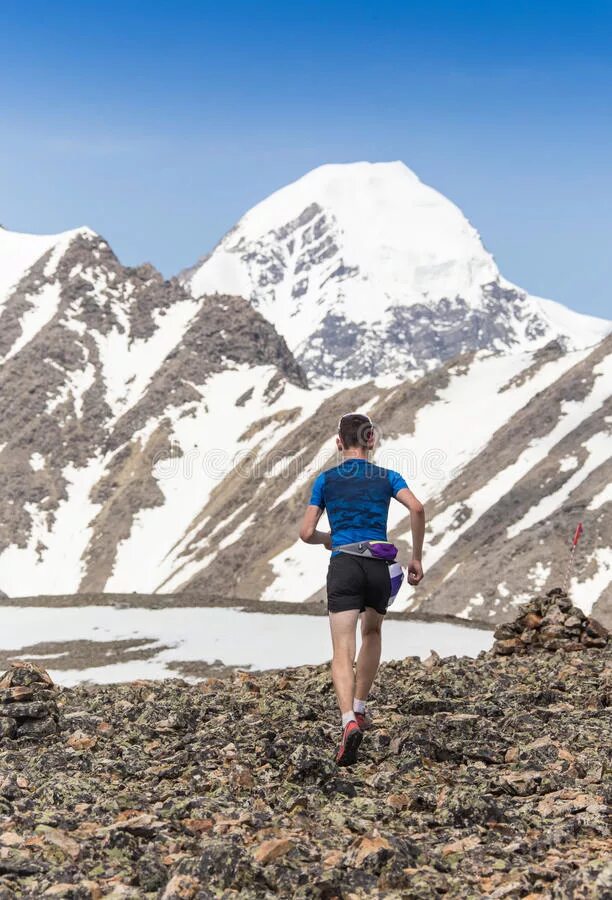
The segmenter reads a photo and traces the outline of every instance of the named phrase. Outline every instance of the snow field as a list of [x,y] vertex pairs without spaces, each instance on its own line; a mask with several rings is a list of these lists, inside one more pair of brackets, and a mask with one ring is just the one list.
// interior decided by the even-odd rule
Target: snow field
[[[52,655],[41,656],[41,661],[58,684],[68,685],[87,680],[106,683],[148,678],[177,677],[177,672],[167,667],[169,662],[184,660],[220,661],[225,664],[258,669],[280,668],[327,662],[330,658],[331,645],[327,618],[319,616],[253,613],[231,608],[190,608],[149,610],[140,608],[121,609],[103,606],[53,608],[35,607],[2,609],[3,626],[0,630],[0,649],[14,650],[40,642],[103,641],[150,639],[153,647],[170,645],[169,649],[160,649],[152,658],[77,670],[54,669]],[[430,623],[388,620],[384,625],[383,660],[400,659],[410,655],[427,656],[432,648],[443,657],[451,654],[473,656],[492,645],[492,632],[442,623]]]

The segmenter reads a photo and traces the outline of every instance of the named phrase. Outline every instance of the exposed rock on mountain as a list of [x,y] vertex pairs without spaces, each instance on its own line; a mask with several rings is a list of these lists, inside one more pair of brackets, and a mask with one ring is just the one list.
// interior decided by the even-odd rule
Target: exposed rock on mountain
[[371,699],[375,727],[366,733],[357,766],[338,771],[332,758],[340,732],[328,665],[257,675],[237,673],[229,682],[213,679],[193,686],[176,680],[60,690],[60,733],[35,744],[26,738],[0,739],[0,806],[3,816],[0,892],[4,897],[95,897],[188,900],[209,896],[288,897],[503,897],[600,898],[612,890],[607,813],[610,787],[606,752],[612,738],[609,704],[612,670],[610,645],[573,651],[540,649],[520,657],[483,653],[477,658],[412,658],[382,666]]
[[477,350],[532,350],[556,338],[572,349],[594,344],[610,331],[610,323],[573,313],[556,303],[531,296],[505,280],[474,229],[456,206],[424,183],[401,162],[324,165],[278,191],[251,209],[201,262],[183,274],[183,281],[196,297],[218,291],[246,296],[283,336],[314,383],[361,380],[388,373],[404,378],[410,370],[426,371],[462,353]]

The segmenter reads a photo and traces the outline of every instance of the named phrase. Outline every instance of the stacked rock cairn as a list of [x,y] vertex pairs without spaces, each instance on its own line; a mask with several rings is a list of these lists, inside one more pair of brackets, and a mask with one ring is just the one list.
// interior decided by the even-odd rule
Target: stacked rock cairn
[[15,660],[0,679],[0,739],[7,738],[11,739],[24,737],[39,738],[54,734],[58,731],[59,712],[56,700],[58,691],[51,678],[42,668],[31,662]]
[[519,615],[514,621],[499,625],[494,633],[495,641],[492,651],[498,655],[510,655],[514,653],[523,653],[537,649],[572,651],[606,647],[609,637],[607,629],[595,619],[584,614],[560,588],[554,588],[543,596],[537,596],[519,607]]

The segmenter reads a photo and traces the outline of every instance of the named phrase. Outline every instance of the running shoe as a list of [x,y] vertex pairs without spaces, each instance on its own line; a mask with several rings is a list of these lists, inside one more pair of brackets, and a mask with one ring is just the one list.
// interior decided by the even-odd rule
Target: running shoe
[[347,723],[344,729],[341,743],[336,756],[336,762],[338,766],[348,766],[354,764],[357,758],[357,752],[363,738],[363,734],[356,721],[352,720]]
[[362,732],[369,729],[373,727],[373,722],[371,717],[366,713],[355,712],[356,720],[359,728]]

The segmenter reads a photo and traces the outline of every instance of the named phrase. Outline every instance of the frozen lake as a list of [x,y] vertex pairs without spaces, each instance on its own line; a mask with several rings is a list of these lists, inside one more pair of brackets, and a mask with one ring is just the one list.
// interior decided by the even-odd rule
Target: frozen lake
[[[171,663],[200,661],[256,669],[281,668],[329,661],[331,648],[328,622],[325,616],[248,612],[235,608],[184,607],[153,609],[138,607],[85,606],[81,607],[1,607],[0,652],[18,656],[24,647],[23,657],[40,661],[58,684],[71,685],[83,681],[106,683],[177,676],[180,672]],[[455,655],[475,656],[493,644],[492,632],[451,624],[389,619],[383,626],[383,660],[390,660],[417,655],[425,659],[432,649],[442,656]],[[76,644],[71,642],[95,642],[96,664],[83,663],[68,668]],[[130,641],[140,641],[138,651],[144,658],[120,660],[121,653],[129,653]],[[105,650],[103,643],[124,642],[122,648]],[[81,658],[87,660],[87,648],[95,644],[81,644]],[[43,645],[48,643],[65,645],[47,650]],[[106,653],[110,664],[102,662]]]

